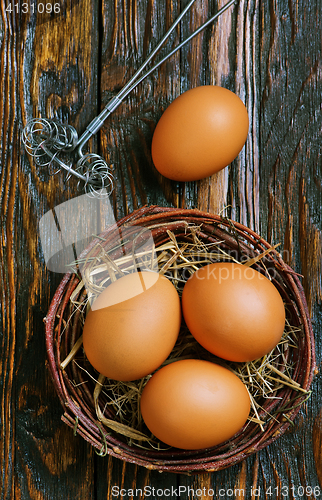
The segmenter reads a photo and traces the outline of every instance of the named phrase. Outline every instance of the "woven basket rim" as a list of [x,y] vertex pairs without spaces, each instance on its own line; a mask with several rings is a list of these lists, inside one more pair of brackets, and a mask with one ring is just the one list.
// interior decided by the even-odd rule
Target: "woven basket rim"
[[[246,441],[235,435],[229,448],[225,445],[206,450],[191,451],[185,450],[170,450],[161,452],[154,450],[148,451],[125,443],[116,436],[111,435],[103,428],[96,415],[91,413],[82,403],[71,385],[65,372],[60,369],[60,356],[57,338],[63,327],[63,314],[69,302],[70,297],[81,280],[71,272],[64,275],[53,297],[45,320],[46,328],[46,343],[49,369],[55,388],[64,411],[62,420],[87,441],[101,454],[107,454],[150,469],[180,473],[194,473],[221,470],[235,464],[272,443],[280,436],[285,433],[300,410],[300,404],[287,415],[287,419],[281,420],[277,426],[274,421],[263,431],[254,433],[251,428],[245,431],[249,437]],[[99,236],[100,241],[121,226],[156,226],[162,223],[168,224],[159,229],[158,235],[162,235],[169,225],[173,229],[187,222],[199,225],[205,231],[216,224],[216,232],[224,237],[227,244],[237,245],[236,237],[227,231],[232,223],[234,229],[242,235],[244,240],[239,242],[247,253],[255,241],[260,248],[270,248],[270,244],[254,231],[240,223],[225,218],[219,215],[212,214],[195,209],[183,209],[155,206],[145,206],[125,216]],[[305,340],[304,345],[305,362],[300,365],[298,373],[303,388],[309,390],[313,379],[316,367],[314,338],[312,326],[303,288],[298,275],[282,259],[276,251],[274,261],[285,278],[292,292],[301,321]],[[93,239],[80,257],[85,257],[97,246],[97,239]],[[286,388],[284,392],[284,399],[288,397],[293,391]]]

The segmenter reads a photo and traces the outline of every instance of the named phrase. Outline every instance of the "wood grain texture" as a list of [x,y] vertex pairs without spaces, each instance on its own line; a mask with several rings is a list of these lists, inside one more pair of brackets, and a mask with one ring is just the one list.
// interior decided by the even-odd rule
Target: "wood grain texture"
[[59,116],[81,126],[97,103],[97,85],[93,77],[97,63],[95,20],[97,16],[94,1],[82,1],[82,10],[66,8],[65,15],[49,23],[40,23],[34,16],[22,16],[16,12],[4,12],[9,2],[1,2],[2,19],[0,88],[1,92],[0,115],[1,125],[1,313],[2,335],[1,365],[2,423],[1,443],[2,499],[93,498],[94,452],[83,443],[76,443],[60,422],[61,411],[46,369],[46,354],[42,320],[46,314],[51,296],[59,281],[59,276],[50,275],[44,265],[38,231],[38,220],[51,206],[72,195],[76,185],[67,187],[59,177],[50,178],[48,172],[37,170],[24,155],[20,143],[20,130],[31,116]]
[[[1,438],[0,442],[1,496],[4,500],[108,499],[117,498],[115,487],[130,491],[124,498],[149,498],[143,487],[155,488],[154,499],[168,498],[161,492],[167,489],[191,500],[216,498],[289,499],[309,498],[318,500],[322,495],[322,471],[321,376],[317,373],[311,396],[288,433],[265,450],[224,471],[190,476],[155,472],[108,457],[96,457],[95,452],[59,420],[62,413],[47,370],[43,323],[52,295],[62,277],[46,270],[38,232],[38,220],[51,208],[78,194],[75,180],[66,183],[62,174],[52,177],[29,162],[20,145],[20,133],[27,120],[34,116],[55,116],[74,125],[79,133],[138,68],[186,3],[168,0],[80,0],[72,4],[66,1],[64,15],[45,23],[38,17],[5,12],[9,0],[0,0],[0,218],[1,222],[0,273]],[[102,130],[88,146],[111,160],[116,183],[112,201],[116,219],[145,204],[171,205],[220,212],[251,227],[274,244],[281,242],[283,257],[297,272],[301,273],[315,330],[318,369],[321,369],[322,293],[322,259],[321,108],[322,80],[321,76],[322,18],[320,0],[240,0],[237,5],[139,85],[105,123]],[[201,84],[222,85],[237,93],[245,103],[251,121],[246,146],[230,166],[208,179],[184,184],[163,179],[154,168],[150,152],[153,131],[163,111],[183,91]],[[196,4],[162,50],[163,55],[224,4],[224,0],[196,0]]]

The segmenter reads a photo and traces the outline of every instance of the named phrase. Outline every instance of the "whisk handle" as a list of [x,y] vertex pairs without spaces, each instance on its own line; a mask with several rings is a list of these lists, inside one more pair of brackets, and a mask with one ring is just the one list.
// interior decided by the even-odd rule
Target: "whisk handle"
[[231,6],[237,2],[237,0],[230,0],[213,16],[209,19],[178,45],[164,57],[148,71],[139,78],[140,73],[153,58],[156,53],[166,40],[185,14],[196,0],[191,0],[150,55],[118,94],[112,98],[101,112],[88,126],[85,131],[79,139],[76,145],[80,157],[84,156],[82,152],[82,149],[85,143],[95,134],[99,131],[107,117],[117,108],[128,94],[140,83],[170,57],[197,35]]
[[81,157],[83,156],[82,149],[85,143],[94,135],[99,131],[107,117],[121,104],[122,100],[117,95],[110,100],[98,116],[94,118],[86,128],[84,132],[79,139],[76,146],[78,148],[78,152]]
[[132,89],[136,86],[134,83],[140,74],[153,58],[174,30],[184,16],[194,3],[197,0],[190,0],[187,5],[154,49],[149,56],[135,73],[132,77],[116,96],[112,98],[102,111],[88,126],[80,138],[76,146],[78,148],[78,152],[81,158],[83,156],[82,149],[84,145],[102,126],[106,118],[113,112]]

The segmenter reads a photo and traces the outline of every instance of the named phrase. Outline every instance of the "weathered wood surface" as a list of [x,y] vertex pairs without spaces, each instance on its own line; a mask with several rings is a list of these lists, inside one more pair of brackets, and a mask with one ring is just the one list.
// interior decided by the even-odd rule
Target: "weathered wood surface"
[[[235,498],[290,499],[322,497],[322,457],[321,376],[316,374],[312,395],[289,432],[274,444],[240,464],[219,473],[188,476],[153,472],[115,459],[97,457],[91,448],[60,421],[61,409],[47,371],[43,319],[61,276],[46,270],[39,239],[38,221],[49,209],[78,194],[75,180],[66,183],[62,174],[52,177],[30,163],[20,144],[20,133],[27,120],[34,116],[57,116],[74,125],[80,132],[113,94],[127,81],[186,3],[169,0],[85,0],[62,2],[64,14],[46,21],[40,16],[5,11],[10,1],[0,0],[0,189],[1,223],[0,285],[1,295],[1,439],[0,443],[1,499],[117,499],[116,488],[155,488],[155,499],[166,498],[166,488],[174,488],[171,499],[181,492],[181,498]],[[112,160],[116,185],[112,200],[117,218],[144,204],[196,207],[214,212],[223,211],[232,218],[252,227],[273,243],[281,242],[284,259],[302,275],[315,331],[318,369],[321,365],[322,289],[322,187],[321,183],[322,7],[320,0],[240,0],[234,7],[136,89],[113,114],[90,146]],[[246,146],[231,166],[210,178],[194,183],[180,184],[161,178],[154,169],[150,154],[151,137],[158,119],[169,103],[183,91],[200,84],[219,84],[236,92],[246,104],[251,121]],[[170,48],[221,6],[223,1],[197,0],[195,6],[164,49]]]

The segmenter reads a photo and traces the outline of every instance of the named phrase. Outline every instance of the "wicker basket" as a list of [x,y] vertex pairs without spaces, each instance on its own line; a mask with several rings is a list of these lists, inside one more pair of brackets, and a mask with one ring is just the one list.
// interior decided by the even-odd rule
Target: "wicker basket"
[[[86,293],[78,276],[72,272],[64,276],[54,296],[46,320],[46,339],[50,371],[61,403],[64,409],[62,420],[96,448],[98,454],[113,456],[154,470],[191,473],[220,470],[237,463],[273,442],[288,429],[309,393],[298,392],[292,387],[282,384],[274,395],[279,397],[262,401],[262,414],[274,414],[262,428],[255,422],[248,422],[242,430],[228,442],[210,449],[194,451],[140,447],[136,443],[130,442],[121,435],[103,426],[97,415],[93,394],[95,382],[77,362],[71,362],[65,369],[61,370],[61,362],[69,354],[82,332],[84,309],[80,306],[86,301]],[[199,211],[167,208],[153,206],[140,209],[122,219],[92,242],[81,257],[93,256],[103,248],[110,249],[114,246],[112,258],[117,257],[116,243],[119,233],[119,227],[126,228],[142,227],[150,229],[157,249],[175,235],[177,242],[188,242],[191,237],[187,229],[191,225],[198,228],[198,238],[205,244],[216,243],[227,254],[232,252],[242,260],[254,260],[253,268],[270,275],[287,305],[287,319],[299,331],[297,349],[290,344],[284,354],[292,365],[292,378],[304,391],[309,391],[315,368],[314,337],[303,290],[298,276],[269,244],[247,227],[219,216]],[[105,412],[104,394],[102,392],[98,403]],[[107,418],[115,418],[111,410],[107,410]],[[265,256],[256,261],[256,257],[266,251]],[[81,349],[79,355],[85,357]]]

